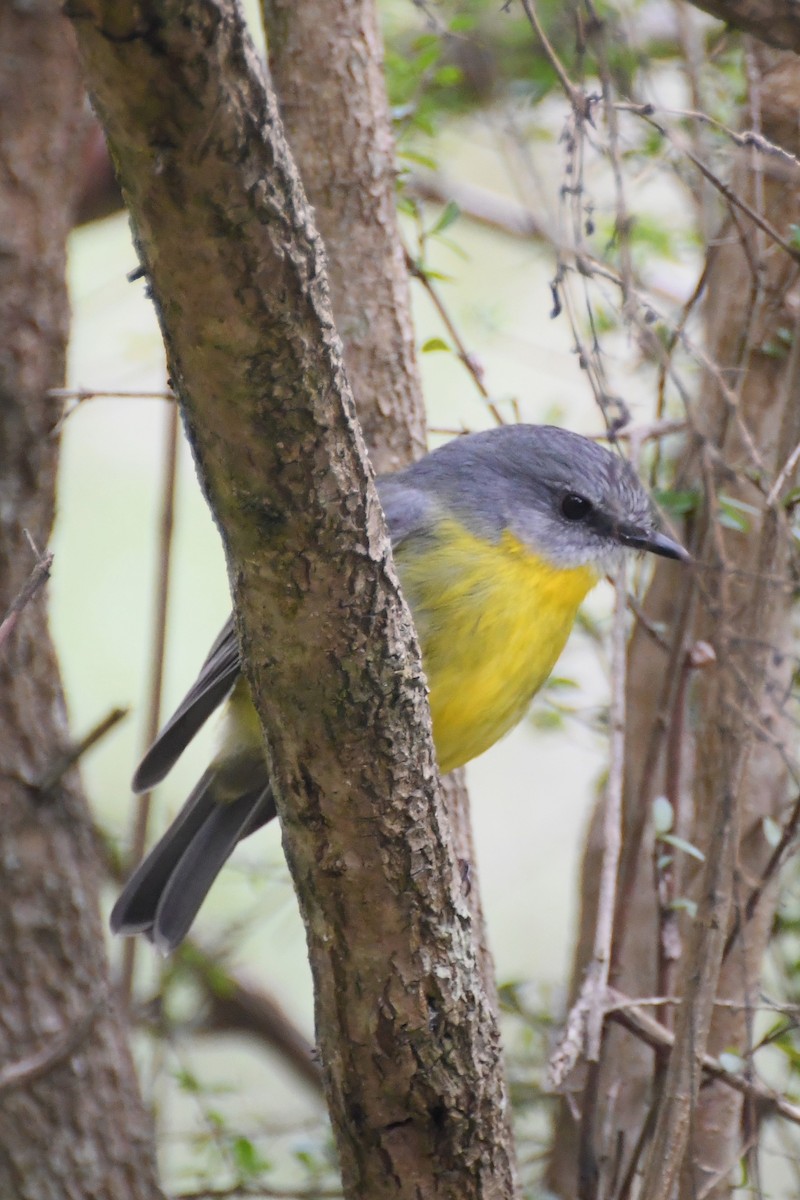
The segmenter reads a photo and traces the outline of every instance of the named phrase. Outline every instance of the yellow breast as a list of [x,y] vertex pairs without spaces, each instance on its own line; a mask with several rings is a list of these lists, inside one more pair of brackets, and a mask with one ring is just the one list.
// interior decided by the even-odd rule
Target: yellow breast
[[540,558],[507,531],[497,544],[478,539],[453,519],[443,520],[423,539],[411,539],[399,547],[395,556],[403,588],[414,616],[429,686],[434,738],[441,771],[446,772],[480,754],[514,726],[552,670],[566,642],[580,603],[599,577],[591,567],[561,569]]

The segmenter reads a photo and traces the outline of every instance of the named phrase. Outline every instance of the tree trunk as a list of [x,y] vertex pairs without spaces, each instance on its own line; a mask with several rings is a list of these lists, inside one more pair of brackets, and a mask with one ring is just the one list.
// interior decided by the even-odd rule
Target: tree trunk
[[288,140],[326,248],[332,307],[363,432],[377,473],[394,471],[425,452],[425,418],[415,354],[407,275],[395,207],[396,167],[383,72],[383,50],[373,0],[317,0],[299,5],[290,0],[263,0],[271,70]]
[[[396,165],[383,70],[383,52],[374,0],[320,0],[299,5],[290,0],[265,0],[262,5],[269,34],[270,67],[288,139],[325,246],[334,318],[342,342],[346,370],[372,464],[378,473],[397,470],[425,452],[425,410],[414,346],[408,275],[396,213]],[[469,901],[483,965],[483,982],[497,1013],[494,967],[486,936],[473,844],[469,799],[462,770],[444,777],[442,789],[454,829],[456,853],[463,872],[470,877]]]
[[498,1035],[481,975],[450,826],[438,793],[424,691],[407,612],[399,592],[332,325],[322,248],[283,137],[273,96],[260,77],[256,58],[233,8],[206,0],[130,5],[93,0],[75,17],[87,80],[107,132],[166,340],[172,373],[207,494],[223,535],[253,697],[264,723],[287,855],[305,920],[315,987],[317,1028],[346,1191],[351,1197],[509,1197],[515,1192]]
[[[57,770],[68,744],[64,701],[41,593],[7,622],[0,637],[0,802],[3,812],[0,872],[0,1195],[18,1200],[152,1200],[158,1196],[150,1122],[140,1102],[124,1032],[111,997],[97,897],[100,875],[91,823],[75,769]],[[71,224],[83,112],[83,94],[71,30],[53,5],[0,5],[0,42],[3,54],[0,153],[5,168],[0,175],[0,492],[0,614],[6,613],[36,563],[29,539],[44,550],[53,520],[60,403],[47,390],[63,385],[68,312],[65,285],[65,243]]]
[[[780,819],[788,797],[789,721],[783,708],[792,675],[790,539],[783,501],[797,476],[790,459],[800,439],[800,361],[798,263],[734,208],[709,254],[705,309],[708,357],[720,370],[707,372],[690,418],[685,458],[678,468],[679,485],[704,492],[704,508],[695,523],[696,580],[685,585],[667,566],[658,565],[645,607],[651,623],[672,623],[671,646],[666,652],[639,626],[629,655],[626,751],[626,835],[618,904],[614,983],[628,996],[678,995],[674,1049],[669,1062],[653,1063],[653,1053],[618,1029],[606,1030],[594,1125],[604,1136],[590,1148],[564,1106],[556,1131],[549,1183],[560,1196],[574,1195],[576,1163],[591,1155],[602,1179],[631,1170],[637,1138],[646,1125],[653,1137],[640,1194],[648,1200],[668,1200],[677,1186],[680,1197],[729,1196],[741,1148],[741,1097],[720,1082],[701,1087],[697,1059],[707,1047],[713,1054],[735,1046],[747,1058],[749,1023],[775,900],[771,888],[722,963],[732,913],[741,918],[745,901],[771,853],[762,831],[764,818]],[[653,799],[663,793],[685,814],[678,832],[706,852],[704,868],[691,870],[676,856],[674,897],[691,896],[698,905],[697,919],[675,927],[659,907],[654,882],[654,848],[650,817]],[[788,229],[799,220],[800,173],[788,160],[741,151],[731,180],[732,190],[779,231]],[[765,137],[797,156],[800,146],[795,119],[800,95],[799,60],[761,48],[754,52],[751,86],[758,88]],[[580,938],[573,977],[579,980],[590,947],[600,850],[597,818],[587,847]],[[719,523],[719,495],[745,501],[754,511],[748,531],[730,532]],[[711,644],[715,659],[699,674],[690,711],[684,687],[693,668],[687,654],[699,638]],[[776,354],[784,329],[793,330],[792,350]],[[664,1007],[661,1020],[672,1027],[672,1009]],[[684,947],[679,965],[667,951]],[[714,1009],[715,998],[733,1002],[733,1006]]]

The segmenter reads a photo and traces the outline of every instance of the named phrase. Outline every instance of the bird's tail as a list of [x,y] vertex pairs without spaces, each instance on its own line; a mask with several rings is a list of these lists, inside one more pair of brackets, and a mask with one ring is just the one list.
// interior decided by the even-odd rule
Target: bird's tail
[[163,954],[169,954],[186,935],[210,887],[240,839],[277,815],[269,785],[221,803],[217,792],[218,772],[213,765],[200,779],[173,823],[132,875],[112,910],[110,924],[112,931],[125,936],[144,933]]

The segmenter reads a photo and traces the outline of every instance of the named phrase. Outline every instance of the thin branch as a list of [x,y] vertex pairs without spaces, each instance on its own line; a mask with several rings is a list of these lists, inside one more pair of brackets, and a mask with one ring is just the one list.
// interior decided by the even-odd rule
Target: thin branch
[[53,433],[57,434],[62,430],[67,419],[84,402],[96,399],[154,399],[175,402],[175,394],[169,389],[152,391],[137,389],[123,389],[101,390],[78,388],[55,388],[48,391],[51,398],[73,402],[65,406],[60,418],[53,429]]
[[[718,1059],[706,1052],[698,1060],[704,1074],[711,1079],[718,1080],[742,1095],[751,1097],[765,1112],[782,1116],[794,1124],[800,1125],[800,1107],[787,1101],[783,1096],[762,1084],[726,1069]],[[676,1041],[676,1035],[641,1010],[631,1007],[627,998],[609,988],[608,1017],[628,1030],[651,1048],[662,1051],[671,1051]]]
[[603,817],[603,854],[599,887],[593,951],[581,996],[585,1009],[585,1055],[590,1065],[583,1094],[579,1146],[578,1187],[580,1200],[595,1197],[597,1188],[596,1133],[600,1077],[600,1059],[606,1012],[606,998],[612,955],[618,874],[622,848],[626,694],[627,596],[626,563],[622,561],[615,574],[615,606],[612,633],[612,655],[610,717],[610,762]]
[[783,466],[780,470],[768,495],[766,502],[768,506],[774,505],[779,499],[788,479],[794,471],[800,459],[800,442],[794,448]]
[[575,112],[584,116],[588,115],[588,100],[584,92],[572,83],[554,48],[550,42],[540,21],[534,0],[522,0],[522,7],[544,50],[545,54],[554,70]]
[[49,390],[48,395],[53,399],[74,400],[79,403],[84,401],[98,398],[109,399],[119,398],[124,399],[154,399],[175,402],[175,394],[169,389],[150,390],[134,389],[112,389],[114,390],[75,388],[54,388]]
[[790,845],[796,835],[800,821],[800,793],[796,798],[790,814],[782,829],[780,838],[773,850],[765,866],[758,884],[751,890],[742,912],[737,912],[726,941],[723,953],[723,961],[728,957],[744,926],[753,918],[766,887],[775,876],[782,865]]
[[[684,811],[683,762],[685,747],[685,720],[689,700],[688,689],[694,671],[708,667],[716,662],[716,654],[708,642],[699,641],[687,650],[679,671],[678,686],[671,712],[665,752],[665,794],[673,812],[673,832],[680,838],[688,837],[686,826],[688,814]],[[654,868],[658,906],[659,940],[656,987],[661,995],[670,995],[674,989],[676,967],[682,953],[682,942],[675,902],[682,888],[676,854],[665,855],[665,843],[656,837],[653,844]],[[664,1023],[671,1028],[673,1012],[669,1007],[664,1015]],[[662,855],[669,860],[662,864]]]
[[407,268],[411,276],[420,282],[429,296],[456,348],[456,355],[472,377],[479,392],[486,402],[489,409],[498,424],[505,424],[505,420],[490,397],[483,378],[483,371],[472,354],[468,350],[434,285],[424,268],[413,259],[406,248],[404,251]]
[[775,243],[781,247],[795,262],[800,262],[800,249],[787,241],[773,225],[742,198],[731,186],[726,183],[688,147],[678,145],[669,129],[656,120],[647,110],[648,106],[642,105],[637,115],[658,132],[681,153],[687,157],[706,180],[724,197],[727,202],[741,211],[764,233]]
[[626,701],[625,688],[625,671],[627,640],[627,591],[625,562],[618,567],[615,579],[615,608],[612,635],[612,690],[610,706],[610,764],[605,799],[603,835],[604,849],[598,899],[598,910],[592,959],[589,969],[594,997],[590,1002],[587,1018],[587,1059],[598,1062],[600,1055],[604,1015],[604,999],[611,964],[617,881],[622,842],[622,809],[624,778]]
[[12,601],[0,625],[0,648],[10,636],[16,626],[20,614],[43,586],[49,577],[53,559],[53,553],[47,553],[39,558],[22,589]]
[[68,769],[74,765],[83,755],[105,736],[121,721],[128,715],[128,708],[114,708],[110,713],[91,729],[87,735],[69,749],[64,756],[60,758],[38,784],[37,790],[44,795],[50,792],[61,779]]
[[657,107],[649,102],[644,104],[622,101],[618,101],[613,105],[616,109],[644,117],[651,117],[656,114],[694,120],[722,132],[732,143],[741,148],[751,148],[767,156],[780,158],[788,164],[800,168],[800,158],[770,140],[757,130],[746,130],[738,132],[708,114],[698,110]]
[[[166,414],[160,531],[157,550],[158,562],[155,611],[153,620],[150,680],[145,738],[146,748],[153,744],[160,726],[166,639],[167,614],[170,586],[178,451],[179,414],[177,405],[173,403],[168,408]],[[140,861],[145,851],[152,793],[148,791],[139,797],[135,812],[133,834],[131,840],[131,855],[134,862]],[[130,1001],[138,939],[128,938],[125,943],[119,993],[126,1008]]]

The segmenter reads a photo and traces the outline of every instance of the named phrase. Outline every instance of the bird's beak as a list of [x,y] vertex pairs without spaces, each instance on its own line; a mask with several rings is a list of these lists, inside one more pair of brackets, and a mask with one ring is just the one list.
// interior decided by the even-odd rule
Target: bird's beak
[[619,526],[617,532],[620,543],[628,547],[684,562],[691,562],[691,556],[679,543],[659,531],[645,530],[632,526]]

